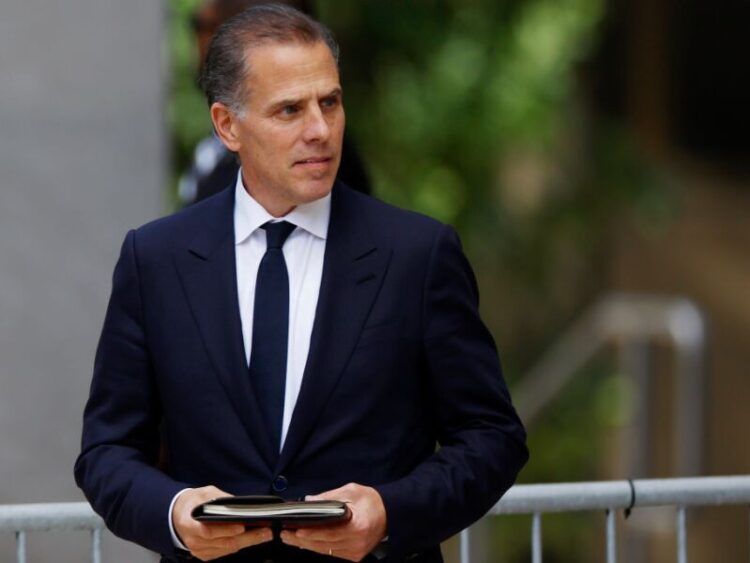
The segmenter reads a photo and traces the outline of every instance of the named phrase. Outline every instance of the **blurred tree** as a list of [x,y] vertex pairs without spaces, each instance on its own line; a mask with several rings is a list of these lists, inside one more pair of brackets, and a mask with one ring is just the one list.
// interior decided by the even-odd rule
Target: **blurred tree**
[[395,204],[422,211],[457,226],[482,275],[491,277],[497,298],[486,312],[502,343],[511,346],[520,364],[526,364],[539,353],[539,345],[587,301],[601,282],[601,252],[607,227],[623,207],[644,202],[652,187],[641,164],[618,131],[592,122],[578,81],[579,65],[594,46],[605,3],[601,0],[475,0],[471,2],[444,0],[399,3],[368,0],[351,3],[318,1],[322,19],[332,27],[344,47],[341,64],[346,93],[348,124],[367,159],[378,196]]
[[167,105],[167,119],[170,135],[170,146],[172,158],[170,181],[170,206],[177,206],[177,184],[180,174],[190,166],[195,145],[211,131],[211,124],[205,99],[198,87],[198,49],[192,23],[192,16],[201,4],[203,0],[168,0],[169,12],[167,40],[165,49],[169,56],[170,78],[169,95]]

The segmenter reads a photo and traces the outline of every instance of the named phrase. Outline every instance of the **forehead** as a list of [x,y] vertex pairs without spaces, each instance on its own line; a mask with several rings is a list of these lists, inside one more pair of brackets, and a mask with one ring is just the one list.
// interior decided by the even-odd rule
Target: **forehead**
[[278,98],[290,97],[301,97],[324,90],[330,90],[339,87],[339,76],[336,62],[328,46],[323,41],[312,43],[272,43],[248,48],[246,56],[249,67],[247,83],[250,94],[250,101],[271,101]]

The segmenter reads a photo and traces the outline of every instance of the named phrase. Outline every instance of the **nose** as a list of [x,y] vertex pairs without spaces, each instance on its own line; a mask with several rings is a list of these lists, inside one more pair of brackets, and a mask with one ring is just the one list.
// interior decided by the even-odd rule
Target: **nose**
[[307,142],[323,142],[327,141],[330,135],[330,126],[322,112],[320,107],[316,105],[309,109],[306,115],[304,124],[303,139]]

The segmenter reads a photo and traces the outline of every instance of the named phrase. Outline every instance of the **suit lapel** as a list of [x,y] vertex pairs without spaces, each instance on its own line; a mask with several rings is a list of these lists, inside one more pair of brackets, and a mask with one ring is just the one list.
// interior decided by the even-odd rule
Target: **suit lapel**
[[233,222],[234,189],[228,189],[212,201],[213,208],[207,209],[206,222],[195,227],[197,235],[186,248],[178,250],[175,261],[189,303],[209,356],[230,402],[242,421],[249,435],[270,468],[277,457],[273,450],[258,409],[246,364],[238,299]]
[[359,211],[346,188],[335,188],[332,195],[331,212],[321,285],[306,366],[300,391],[285,442],[275,472],[281,471],[293,458],[313,428],[320,413],[342,374],[383,280],[390,256],[390,249],[376,246]]

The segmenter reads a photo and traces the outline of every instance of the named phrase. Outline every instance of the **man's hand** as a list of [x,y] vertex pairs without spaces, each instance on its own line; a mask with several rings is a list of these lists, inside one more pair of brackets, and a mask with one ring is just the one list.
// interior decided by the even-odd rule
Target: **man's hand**
[[175,532],[184,545],[189,549],[192,555],[203,561],[207,561],[236,552],[244,548],[272,540],[272,531],[268,528],[259,528],[246,530],[243,524],[202,523],[192,518],[191,512],[198,505],[213,499],[230,495],[213,486],[208,486],[184,491],[175,502],[171,516]]
[[357,484],[351,483],[339,488],[314,496],[308,496],[305,500],[339,500],[347,503],[351,512],[351,518],[348,522],[331,526],[303,528],[293,531],[286,530],[281,532],[281,538],[284,543],[324,554],[353,561],[360,561],[374,549],[386,535],[386,513],[381,497],[375,489]]

